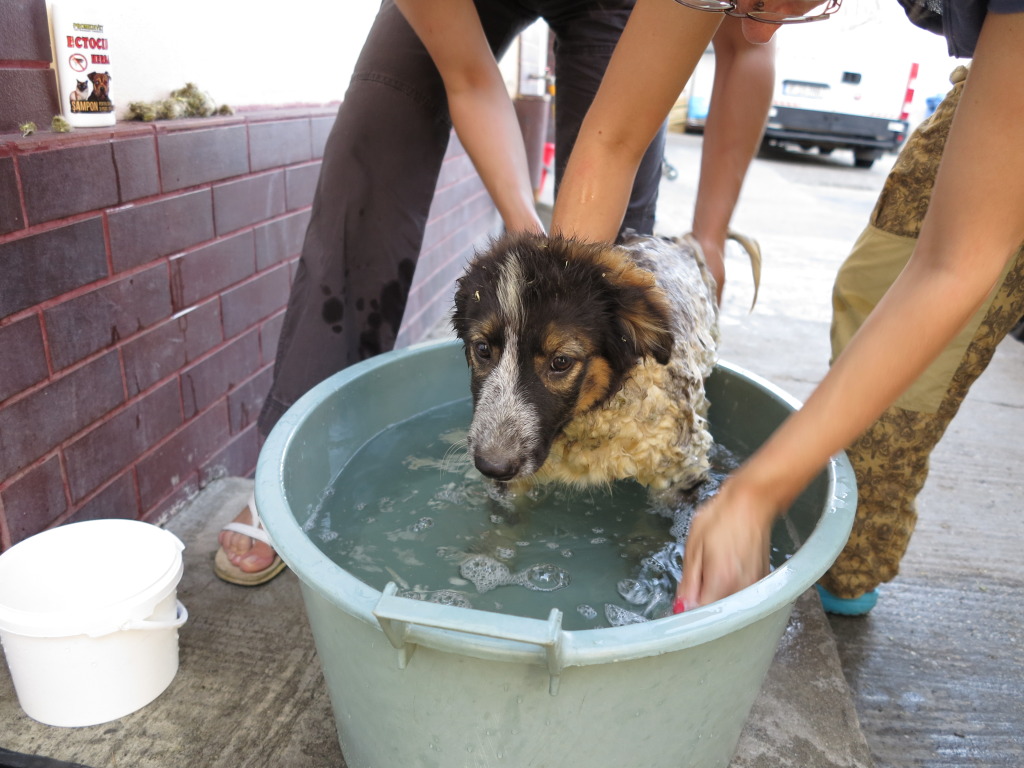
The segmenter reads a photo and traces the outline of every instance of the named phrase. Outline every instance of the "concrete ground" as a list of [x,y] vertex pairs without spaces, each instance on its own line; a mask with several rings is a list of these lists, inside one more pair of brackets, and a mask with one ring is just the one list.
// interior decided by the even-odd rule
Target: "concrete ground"
[[[900,577],[884,588],[879,606],[866,619],[828,619],[812,592],[798,602],[731,765],[762,768],[1020,766],[1024,748],[1024,668],[1021,664],[1022,619],[1015,598],[1024,582],[1017,565],[1021,487],[1017,462],[1024,425],[1024,393],[1020,386],[1024,345],[1009,339],[975,389],[933,460],[933,476],[921,499],[921,522]],[[167,526],[186,542],[185,573],[178,592],[191,617],[180,633],[180,671],[170,687],[150,705],[113,723],[77,729],[52,728],[28,719],[17,705],[9,675],[0,672],[0,748],[102,768],[117,766],[149,767],[344,766],[330,706],[293,572],[257,590],[234,587],[216,580],[210,568],[218,530],[243,504],[251,481],[227,477],[210,485]],[[799,397],[805,397],[827,367],[828,298],[834,272],[865,220],[885,173],[884,161],[869,172],[845,168],[841,158],[762,158],[754,163],[735,222],[738,229],[759,238],[766,254],[759,306],[749,315],[750,287],[746,265],[737,251],[729,251],[729,279],[722,317],[722,357],[768,378]],[[700,137],[672,135],[666,157],[680,170],[679,180],[663,184],[658,227],[669,235],[688,230]],[[46,767],[0,753],[0,765]]]

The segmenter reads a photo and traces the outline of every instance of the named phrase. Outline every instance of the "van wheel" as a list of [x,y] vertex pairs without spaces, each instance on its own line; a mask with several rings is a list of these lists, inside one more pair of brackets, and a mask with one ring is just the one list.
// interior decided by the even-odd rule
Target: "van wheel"
[[881,153],[875,150],[865,150],[863,151],[855,151],[854,156],[854,165],[858,168],[867,169],[871,168],[875,160],[879,158]]

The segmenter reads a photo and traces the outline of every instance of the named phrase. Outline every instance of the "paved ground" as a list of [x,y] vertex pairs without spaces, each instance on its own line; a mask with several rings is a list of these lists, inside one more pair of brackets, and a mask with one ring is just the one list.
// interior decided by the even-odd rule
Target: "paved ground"
[[[866,619],[828,621],[811,593],[799,602],[744,733],[733,766],[765,768],[1021,766],[1024,750],[1024,667],[1021,663],[1021,616],[1014,599],[1024,584],[1017,565],[1020,534],[1019,436],[1024,432],[1024,394],[1020,386],[1024,345],[1010,340],[975,389],[933,460],[933,476],[921,500],[921,522],[900,577],[885,589],[879,607]],[[179,595],[191,613],[181,633],[181,668],[170,688],[151,705],[114,723],[79,729],[50,728],[26,718],[16,703],[9,677],[0,671],[0,748],[76,762],[95,768],[193,765],[214,768],[343,766],[330,706],[292,572],[260,589],[248,590],[220,583],[209,570],[217,531],[244,499],[250,481],[228,477],[210,486],[169,525],[188,545]],[[824,372],[827,359],[828,296],[834,272],[866,218],[884,174],[884,164],[868,172],[848,168],[837,158],[761,159],[754,164],[736,226],[762,240],[766,264],[758,308],[748,315],[750,288],[747,268],[737,252],[729,255],[730,281],[723,310],[723,357],[767,377],[802,398]],[[687,231],[700,138],[672,135],[667,158],[680,170],[679,180],[663,185],[660,226],[668,234]]]

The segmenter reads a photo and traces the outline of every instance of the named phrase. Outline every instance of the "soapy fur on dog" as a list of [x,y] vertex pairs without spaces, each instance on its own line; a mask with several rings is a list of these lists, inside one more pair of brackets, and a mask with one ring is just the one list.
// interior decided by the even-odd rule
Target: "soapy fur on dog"
[[475,411],[469,433],[469,450],[483,475],[509,484],[555,481],[585,488],[631,477],[657,493],[687,489],[706,477],[711,440],[703,381],[714,368],[718,337],[714,284],[698,248],[689,241],[632,236],[619,246],[592,244],[564,238],[518,234],[504,236],[476,257],[458,283],[452,322],[465,346]]

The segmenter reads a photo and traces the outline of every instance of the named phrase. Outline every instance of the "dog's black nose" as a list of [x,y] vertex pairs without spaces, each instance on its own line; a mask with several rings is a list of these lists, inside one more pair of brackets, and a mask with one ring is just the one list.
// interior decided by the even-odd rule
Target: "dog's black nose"
[[474,458],[474,462],[477,469],[485,476],[492,479],[500,481],[508,481],[514,478],[517,474],[521,466],[520,462],[510,458],[504,457],[498,457],[488,458],[477,454]]

